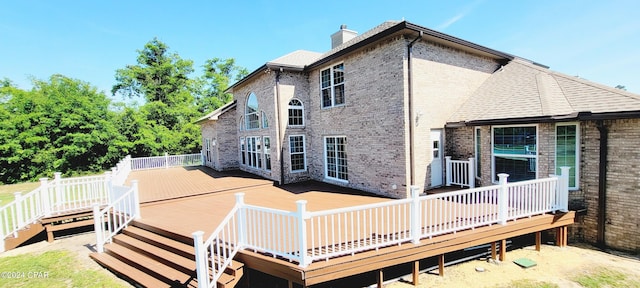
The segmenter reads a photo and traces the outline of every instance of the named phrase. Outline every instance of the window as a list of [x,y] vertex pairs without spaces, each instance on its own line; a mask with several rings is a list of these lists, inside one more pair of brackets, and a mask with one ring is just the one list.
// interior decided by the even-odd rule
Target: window
[[239,129],[241,131],[243,131],[246,124],[244,122],[244,116],[241,116],[240,119],[239,124],[240,122]]
[[297,99],[293,99],[289,102],[288,115],[288,126],[304,126],[304,108],[302,102]]
[[246,165],[246,153],[245,142],[245,138],[243,137],[241,138],[240,139],[240,146],[241,156],[242,164],[245,165]]
[[482,168],[481,161],[481,128],[476,126],[475,131],[475,170],[476,174],[475,176],[479,178],[481,177],[481,166]]
[[210,140],[209,138],[205,138],[205,142],[206,156],[206,160],[207,162],[211,162]]
[[494,127],[493,130],[493,177],[494,181],[498,180],[497,174],[504,173],[509,174],[509,182],[514,182],[533,179],[537,178],[537,126],[516,126],[514,127]]
[[266,136],[264,137],[263,138],[264,155],[265,163],[265,170],[269,171],[271,170],[271,166],[270,147],[270,137]]
[[251,91],[247,99],[245,110],[245,121],[246,121],[245,125],[247,130],[252,129],[259,129],[260,125],[258,111],[258,103],[256,95]]
[[305,146],[304,135],[299,135],[295,136],[289,136],[290,156],[290,161],[291,166],[290,168],[291,172],[297,172],[306,171],[306,163]]
[[251,167],[260,169],[262,166],[262,158],[261,141],[261,137],[246,137],[247,155],[247,165]]
[[266,114],[264,111],[261,113],[262,121],[262,128],[268,128],[269,126],[268,121],[268,117],[267,119]]
[[327,178],[343,181],[348,181],[347,157],[346,148],[346,137],[325,137],[325,174]]
[[577,123],[562,123],[556,125],[556,142],[555,165],[556,174],[560,176],[560,167],[565,166],[572,167],[569,171],[569,188],[573,189],[577,189],[579,185],[578,177],[579,161],[578,150],[579,152],[579,127]]
[[344,89],[344,64],[342,63],[321,71],[320,75],[322,102],[322,108],[332,107],[345,104]]

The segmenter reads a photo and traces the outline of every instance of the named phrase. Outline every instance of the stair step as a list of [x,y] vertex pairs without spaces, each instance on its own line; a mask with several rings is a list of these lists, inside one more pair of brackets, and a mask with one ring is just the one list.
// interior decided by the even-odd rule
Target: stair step
[[134,226],[128,226],[122,233],[129,236],[148,243],[184,257],[195,260],[195,251],[193,246],[172,239],[145,229]]
[[133,221],[132,226],[140,228],[168,238],[172,239],[176,241],[181,242],[189,246],[193,247],[193,239],[191,235],[187,236],[183,235],[154,226],[137,221]]
[[128,264],[118,259],[113,256],[106,253],[93,253],[89,256],[100,264],[119,276],[128,280],[128,281],[135,282],[145,287],[171,287],[171,285],[163,282],[160,280],[148,274],[143,272]]
[[187,285],[195,279],[195,272],[187,273],[182,272],[153,259],[128,248],[117,244],[118,243],[111,243],[106,245],[105,246],[105,250],[111,255],[143,272],[148,273],[152,276],[157,278],[166,283],[182,286]]
[[194,258],[187,258],[162,248],[133,237],[127,234],[119,234],[114,237],[113,242],[128,248],[153,259],[180,271],[184,273],[193,273],[196,269],[196,264]]

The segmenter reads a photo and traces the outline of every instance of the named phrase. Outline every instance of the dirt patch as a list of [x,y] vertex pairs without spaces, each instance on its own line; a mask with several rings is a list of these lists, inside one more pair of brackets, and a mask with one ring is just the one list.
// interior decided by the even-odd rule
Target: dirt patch
[[[510,287],[514,281],[530,280],[534,282],[543,282],[556,284],[560,287],[583,287],[571,280],[577,276],[601,268],[611,269],[629,275],[636,281],[640,281],[640,261],[637,256],[621,255],[614,255],[596,250],[591,247],[582,245],[561,248],[555,246],[543,245],[540,251],[535,251],[534,245],[507,252],[505,261],[501,263],[492,263],[484,259],[474,260],[445,268],[443,277],[437,276],[438,270],[420,274],[420,287]],[[390,288],[417,287],[412,285],[410,277],[405,277],[397,281],[384,286]],[[526,258],[534,261],[536,266],[524,269],[512,262],[521,258]]]

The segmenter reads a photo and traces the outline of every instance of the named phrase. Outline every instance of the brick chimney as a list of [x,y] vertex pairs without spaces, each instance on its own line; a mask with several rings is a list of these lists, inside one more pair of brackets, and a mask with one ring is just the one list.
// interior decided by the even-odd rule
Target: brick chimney
[[333,34],[331,36],[332,49],[356,37],[358,33],[355,31],[347,29],[347,25],[344,24],[340,26],[340,30]]

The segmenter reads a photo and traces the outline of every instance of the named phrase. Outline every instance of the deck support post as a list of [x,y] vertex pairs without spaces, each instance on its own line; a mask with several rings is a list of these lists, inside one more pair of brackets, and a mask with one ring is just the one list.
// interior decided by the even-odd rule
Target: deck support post
[[209,278],[207,264],[207,250],[204,246],[204,239],[203,241],[204,231],[197,231],[192,234],[194,241],[196,268],[198,287],[208,287],[209,283]]
[[309,266],[310,262],[307,251],[307,231],[306,220],[305,222],[307,211],[306,213],[306,208],[307,200],[296,200],[297,208],[296,216],[298,220],[298,230],[300,234],[298,240],[299,238],[299,244],[298,242],[300,259],[299,266],[303,268]]
[[498,214],[499,220],[501,225],[506,225],[508,216],[508,202],[509,204],[508,195],[508,189],[506,186],[509,175],[504,173],[498,174],[500,187],[498,191]]
[[446,182],[445,186],[451,186],[452,178],[452,167],[451,156],[445,156]]
[[99,254],[104,252],[104,238],[103,234],[104,226],[104,221],[101,220],[103,219],[101,216],[99,204],[95,203],[92,208],[93,210],[94,227],[96,238],[96,250]]
[[247,225],[246,220],[246,211],[244,207],[245,203],[244,198],[245,193],[239,192],[241,193],[235,193],[236,206],[239,208],[238,212],[238,245],[242,246],[246,245]]
[[476,174],[475,167],[475,158],[471,157],[472,158],[468,158],[468,180],[469,188],[475,188],[475,172]]
[[[42,201],[42,205],[43,213],[46,217],[51,215],[51,206],[52,208],[50,195],[48,187],[48,178],[41,178],[39,179],[40,183],[40,193]],[[57,180],[56,183],[58,182]]]
[[135,209],[134,219],[137,220],[141,219],[141,214],[140,201],[138,184],[138,180],[132,180],[131,182],[131,186],[133,190],[133,193]]
[[535,231],[535,249],[536,251],[540,251],[541,249],[541,231],[537,231],[536,233]]
[[506,239],[504,239],[500,241],[500,250],[499,259],[502,263],[503,262],[506,260],[506,249],[507,243]]
[[419,270],[420,262],[418,261],[414,261],[413,264],[412,278],[412,282],[414,286],[418,286],[419,284],[419,278],[420,268]]
[[496,260],[497,258],[497,254],[496,249],[497,249],[496,245],[497,246],[495,241],[491,243],[491,259]]
[[559,247],[565,247],[567,244],[567,233],[568,231],[567,226],[564,226],[556,228],[556,245]]
[[444,259],[445,254],[441,254],[438,256],[439,270],[439,276],[444,276],[444,271],[445,261],[445,257]]
[[411,186],[411,198],[412,196],[410,221],[411,225],[410,230],[411,228],[411,236],[413,244],[419,244],[421,236],[421,223],[420,218],[421,220],[420,213],[421,213],[419,196],[420,192],[420,186]]
[[377,272],[377,288],[383,288],[383,284],[384,280],[383,270],[381,269],[380,268]]

